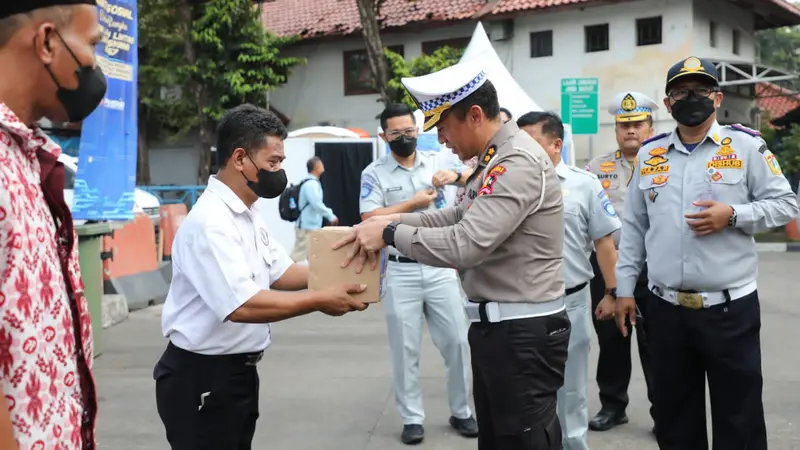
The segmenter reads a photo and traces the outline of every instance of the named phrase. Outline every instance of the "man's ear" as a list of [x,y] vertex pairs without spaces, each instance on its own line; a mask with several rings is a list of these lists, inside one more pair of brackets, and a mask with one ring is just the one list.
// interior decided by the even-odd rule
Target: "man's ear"
[[715,107],[718,108],[720,107],[724,97],[724,94],[721,92],[717,92],[715,100]]
[[559,152],[563,151],[563,140],[560,138],[559,138],[554,141],[554,145],[559,151]]
[[244,168],[245,162],[246,157],[247,159],[246,151],[241,148],[236,148],[233,152],[229,163],[235,165],[233,166],[240,170]]
[[671,113],[671,106],[669,101],[669,97],[665,97],[663,100],[663,102],[667,110],[667,111]]
[[384,142],[388,142],[386,138],[384,133],[380,131],[379,136]]
[[652,138],[655,134],[655,129],[653,125],[651,125],[650,128],[650,130],[648,138]]

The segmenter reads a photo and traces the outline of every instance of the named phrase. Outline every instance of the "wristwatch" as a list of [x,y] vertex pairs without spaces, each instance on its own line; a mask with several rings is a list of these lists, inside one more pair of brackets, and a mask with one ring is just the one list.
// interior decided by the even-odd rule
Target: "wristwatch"
[[452,183],[454,184],[457,184],[461,178],[463,174],[464,173],[454,170],[453,171],[457,176],[456,180]]
[[736,210],[732,207],[731,206],[732,213],[728,220],[728,226],[731,227],[735,227],[736,225],[738,216]]
[[605,290],[605,295],[609,295],[610,296],[616,300],[617,298],[617,289],[615,286],[614,288],[606,289]]
[[384,242],[387,246],[394,246],[394,238],[397,226],[400,224],[396,221],[390,223],[384,228],[382,237]]

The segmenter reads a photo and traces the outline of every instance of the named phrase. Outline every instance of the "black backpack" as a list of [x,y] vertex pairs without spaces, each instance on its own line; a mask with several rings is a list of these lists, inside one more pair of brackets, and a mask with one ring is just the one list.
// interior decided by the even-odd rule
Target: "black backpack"
[[306,179],[295,185],[293,184],[286,188],[279,198],[279,213],[281,218],[286,221],[293,222],[297,221],[301,214],[302,210],[299,206],[299,198],[302,185],[311,179]]

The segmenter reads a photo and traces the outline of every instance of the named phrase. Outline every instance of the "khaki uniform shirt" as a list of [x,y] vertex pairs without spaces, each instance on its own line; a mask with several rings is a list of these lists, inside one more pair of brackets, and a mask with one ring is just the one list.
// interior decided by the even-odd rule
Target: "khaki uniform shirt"
[[[623,219],[623,230],[616,270],[619,297],[633,297],[634,287],[646,259],[650,282],[670,289],[714,292],[741,287],[756,280],[758,268],[754,234],[786,224],[798,215],[798,206],[794,194],[777,161],[758,132],[738,126],[724,126],[714,123],[703,141],[690,150],[681,142],[676,132],[666,133],[642,144],[626,199],[628,209]],[[735,227],[728,227],[708,236],[698,236],[689,228],[685,214],[699,212],[700,208],[692,204],[700,200],[713,200],[732,206],[738,215]]]
[[457,206],[440,210],[404,214],[395,234],[395,247],[409,257],[427,265],[458,268],[466,295],[473,301],[522,302],[536,303],[556,300],[564,295],[564,280],[562,270],[564,243],[564,210],[560,183],[552,163],[542,147],[510,121],[504,124],[492,139],[480,157],[479,166],[467,184],[466,199]]

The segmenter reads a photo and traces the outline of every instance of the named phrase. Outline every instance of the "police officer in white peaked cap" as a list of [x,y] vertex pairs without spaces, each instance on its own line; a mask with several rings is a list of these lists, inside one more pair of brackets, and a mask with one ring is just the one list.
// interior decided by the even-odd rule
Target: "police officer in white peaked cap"
[[[609,287],[616,288],[614,269],[618,255],[611,234],[620,229],[621,225],[613,206],[597,177],[585,171],[563,163],[561,154],[563,143],[564,126],[559,117],[550,112],[531,112],[521,116],[516,123],[544,147],[555,167],[561,183],[565,214],[564,262],[563,268],[566,287],[566,305],[571,324],[568,357],[566,365],[564,386],[558,391],[558,415],[561,423],[564,450],[588,450],[587,435],[589,418],[587,396],[589,348],[591,328],[589,282],[593,275],[589,258],[594,244],[602,270],[599,276],[604,277]],[[615,304],[611,301],[603,303],[598,315],[605,320],[613,318]]]
[[[425,418],[419,375],[420,345],[424,318],[427,322],[432,339],[445,360],[449,401],[451,413],[450,423],[461,435],[474,438],[478,436],[478,428],[469,405],[469,381],[467,327],[457,275],[453,269],[423,265],[391,248],[388,259],[386,289],[382,300],[386,316],[394,376],[395,400],[404,425],[401,437],[402,443],[415,444],[424,440],[423,422]],[[381,136],[389,145],[390,153],[379,157],[363,170],[361,177],[360,208],[362,219],[374,216],[419,211],[443,207],[444,201],[437,201],[437,190],[433,188],[435,175],[443,164],[435,152],[417,150],[417,125],[411,108],[405,104],[389,104],[381,114]],[[451,180],[457,181],[464,166],[458,162],[447,164]]]
[[[640,92],[626,91],[616,94],[607,111],[614,116],[617,147],[615,151],[596,157],[587,164],[585,170],[597,176],[620,217],[624,215],[624,201],[636,156],[643,142],[653,136],[654,132],[652,115],[658,108],[653,100]],[[614,321],[599,320],[595,314],[593,321],[600,348],[596,373],[601,409],[589,422],[589,428],[595,431],[604,431],[627,422],[628,389],[632,372],[630,339],[622,335],[616,327]],[[590,283],[593,310],[603,303],[614,303],[616,288],[606,285],[596,253],[592,252],[591,262],[595,276]],[[643,320],[636,327],[637,346],[647,388],[648,399],[652,402],[652,373],[648,345],[644,338],[645,334],[642,330]],[[640,312],[646,317],[646,301],[649,295],[647,284],[647,269],[645,265],[638,280],[634,294]],[[620,234],[618,230],[613,236],[618,246]],[[649,413],[654,414],[652,405]]]
[[660,450],[708,449],[705,406],[705,381],[707,377],[710,394],[714,448],[727,450],[768,449],[763,407],[760,341],[760,311],[757,284],[758,263],[753,234],[786,224],[798,214],[797,201],[776,159],[758,132],[739,125],[721,126],[715,118],[723,98],[712,62],[691,56],[673,66],[668,73],[664,103],[678,124],[676,129],[645,142],[639,152],[627,196],[617,271],[618,289],[617,324],[626,335],[625,319],[636,321],[634,291],[642,266],[647,258],[650,295],[645,325],[652,354],[655,416],[658,422],[657,438]]
[[470,64],[458,64],[433,74],[401,80],[425,114],[424,130],[437,127],[440,142],[447,145],[463,161],[479,155],[479,165],[467,183],[467,198],[456,207],[422,212],[374,217],[358,225],[350,236],[339,242],[338,247],[356,240],[355,251],[343,262],[348,265],[354,257],[357,265],[363,264],[367,254],[389,244],[408,257],[427,265],[458,268],[467,297],[466,311],[471,324],[468,334],[472,357],[473,389],[479,432],[478,449],[528,450],[561,449],[561,431],[556,412],[557,392],[563,383],[571,324],[565,311],[563,270],[564,214],[560,183],[554,167],[544,149],[512,121],[502,123],[496,90],[480,67]]

